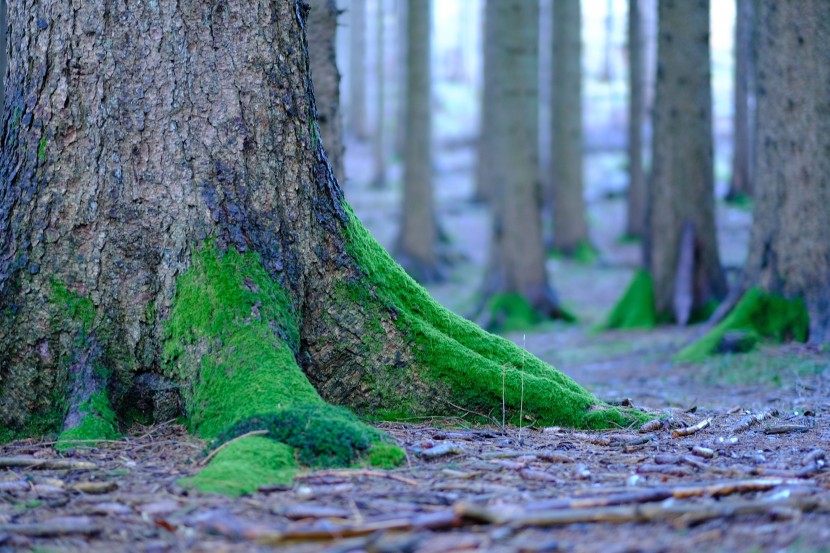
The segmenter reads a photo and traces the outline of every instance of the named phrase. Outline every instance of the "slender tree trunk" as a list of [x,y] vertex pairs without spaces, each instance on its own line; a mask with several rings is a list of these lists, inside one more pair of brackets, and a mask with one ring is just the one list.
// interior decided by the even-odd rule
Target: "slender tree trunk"
[[349,64],[350,77],[349,82],[350,86],[349,103],[349,123],[350,129],[356,137],[362,140],[368,136],[368,127],[366,113],[366,82],[367,78],[366,67],[366,0],[350,0],[350,35]]
[[340,106],[340,76],[336,61],[336,40],[337,18],[339,14],[335,0],[309,0],[310,9],[308,23],[308,46],[312,79],[317,108],[317,118],[324,147],[336,179],[341,185],[345,179],[343,163],[344,150]]
[[645,105],[644,58],[642,19],[640,8],[640,0],[628,0],[628,56],[629,62],[628,145],[628,171],[629,179],[627,195],[627,215],[626,232],[628,236],[642,238],[645,232],[646,186],[643,168],[643,141],[642,136]]
[[418,281],[429,281],[439,279],[442,275],[436,250],[438,240],[433,195],[432,168],[431,81],[430,70],[431,0],[407,0],[408,10],[407,42],[410,46],[406,69],[406,126],[408,130],[404,158],[404,189],[402,223],[398,243],[398,262]]
[[584,196],[583,173],[583,138],[582,117],[581,20],[579,0],[556,0],[553,4],[553,69],[552,73],[553,119],[551,167],[553,211],[553,248],[567,255],[575,253],[590,242]]
[[504,71],[502,52],[499,48],[498,38],[503,22],[497,19],[499,0],[485,0],[483,43],[483,78],[476,168],[474,201],[487,201],[492,198],[494,191],[499,185],[496,179],[497,173],[495,166],[495,153],[496,136],[502,133],[499,127],[504,107],[496,96],[499,89],[499,77]]
[[783,1],[765,0],[759,3],[758,32],[757,134],[755,144],[758,163],[754,219],[746,275],[747,286],[758,285],[770,292],[789,298],[804,298],[810,319],[810,340],[816,343],[830,343],[830,189],[830,68],[826,62],[830,57],[830,4],[821,0]]
[[393,77],[396,83],[395,104],[395,126],[394,157],[403,159],[405,148],[407,130],[406,126],[407,110],[405,100],[405,93],[407,86],[405,68],[407,64],[408,54],[407,38],[408,30],[407,14],[408,4],[402,0],[398,0],[395,4],[396,25],[397,31],[395,56],[396,60],[396,69]]
[[376,106],[375,126],[373,143],[374,157],[374,175],[371,182],[375,188],[383,188],[386,183],[386,138],[385,127],[386,123],[385,112],[385,90],[386,90],[384,33],[385,19],[385,0],[377,0],[376,5],[376,70],[375,74]]
[[757,0],[737,0],[735,32],[735,67],[734,92],[733,139],[732,174],[727,199],[735,199],[752,196],[752,165],[751,155],[753,138],[751,132],[753,125],[750,107],[750,96],[754,71],[752,58],[754,17],[753,12],[753,3]]
[[[658,320],[682,320],[712,301],[721,299],[726,291],[726,283],[719,260],[714,213],[713,152],[709,46],[709,0],[660,0],[659,8],[658,73],[656,87],[653,145],[653,173],[650,187],[649,226],[646,254],[647,267],[654,280],[655,306]],[[691,228],[692,235],[690,256],[681,256],[683,228]],[[678,299],[676,292],[686,296],[681,303],[687,305],[684,317],[675,313]],[[691,259],[692,263],[679,268],[681,259]]]

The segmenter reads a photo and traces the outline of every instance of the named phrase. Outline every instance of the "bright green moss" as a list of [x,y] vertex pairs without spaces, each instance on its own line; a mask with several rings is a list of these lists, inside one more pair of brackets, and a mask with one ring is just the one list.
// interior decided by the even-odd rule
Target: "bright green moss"
[[46,137],[43,137],[40,142],[39,145],[37,155],[39,160],[41,160],[41,161],[46,159],[46,148],[47,142]]
[[229,444],[215,455],[207,467],[193,477],[178,480],[179,484],[186,488],[195,488],[204,492],[235,496],[251,493],[265,485],[289,485],[297,472],[293,449],[287,445],[261,436],[250,436]]
[[61,451],[81,447],[87,447],[95,444],[89,440],[110,440],[119,439],[121,436],[117,429],[116,415],[112,408],[105,392],[99,392],[92,395],[87,403],[81,406],[80,410],[84,415],[80,425],[74,428],[66,430],[59,435],[55,449]]
[[58,307],[61,317],[78,322],[81,326],[84,332],[89,332],[93,325],[95,320],[96,312],[95,307],[91,299],[79,295],[69,290],[65,284],[57,279],[51,280],[52,291],[51,302]]
[[780,341],[789,340],[806,341],[809,327],[809,317],[803,301],[799,298],[791,300],[766,292],[758,288],[751,288],[744,296],[727,317],[701,338],[685,348],[675,356],[674,360],[680,362],[701,362],[715,351],[726,333],[730,331],[744,331]]
[[407,459],[402,449],[391,444],[380,442],[373,445],[369,451],[369,465],[375,468],[386,469],[394,468],[401,465]]
[[653,281],[649,273],[641,269],[636,272],[633,279],[620,300],[612,310],[602,329],[628,329],[643,328],[647,329],[654,328],[657,323],[654,302]]
[[[523,403],[524,414],[540,425],[559,425],[575,427],[606,427],[614,425],[624,426],[647,419],[646,415],[635,411],[605,408],[602,403],[568,377],[507,340],[488,333],[476,325],[451,312],[432,299],[429,294],[405,273],[370,235],[349,209],[350,222],[346,228],[347,248],[363,272],[363,276],[346,285],[348,291],[340,301],[358,298],[375,306],[374,312],[395,312],[395,324],[410,338],[419,365],[421,378],[434,380],[450,388],[453,403],[486,415],[501,412],[502,396],[508,405],[508,419],[515,423],[519,423],[519,404]],[[423,412],[448,411],[446,406],[433,404],[434,398],[410,398],[403,401],[420,401]]]
[[599,257],[599,254],[596,248],[588,241],[582,241],[572,251],[566,252],[554,250],[550,253],[550,257],[554,259],[567,259],[581,264],[590,265],[595,264]]
[[486,308],[489,313],[493,323],[489,329],[493,331],[501,331],[506,332],[529,329],[541,322],[543,318],[523,296],[517,293],[508,293],[494,296],[489,301]]

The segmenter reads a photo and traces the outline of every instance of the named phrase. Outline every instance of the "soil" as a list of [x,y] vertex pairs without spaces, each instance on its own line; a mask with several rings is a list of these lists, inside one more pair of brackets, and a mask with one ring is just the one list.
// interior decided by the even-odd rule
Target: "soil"
[[[559,259],[549,261],[552,278],[567,307],[580,316],[579,324],[549,323],[510,338],[560,368],[608,402],[637,406],[661,415],[666,423],[646,431],[630,427],[592,433],[560,428],[501,427],[498,412],[491,427],[471,427],[461,411],[456,418],[381,424],[407,451],[407,465],[394,471],[318,471],[300,475],[291,488],[267,489],[243,498],[229,498],[184,491],[176,481],[198,471],[205,445],[173,422],[131,429],[126,438],[59,455],[48,440],[26,440],[0,446],[0,464],[12,457],[90,462],[85,466],[57,469],[32,466],[0,468],[0,551],[296,551],[300,552],[597,551],[826,551],[830,542],[830,472],[824,451],[830,442],[830,359],[824,351],[802,345],[764,345],[753,353],[720,355],[701,365],[674,364],[670,357],[701,330],[696,327],[597,333],[592,330],[620,295],[638,262],[638,245],[619,242],[624,207],[621,199],[597,195],[591,203],[592,233],[602,256],[596,264],[584,265]],[[430,288],[441,301],[462,313],[473,304],[487,248],[487,215],[485,207],[469,204],[469,149],[460,148],[439,157],[439,216],[460,255],[449,282]],[[347,197],[384,245],[393,243],[399,193],[392,170],[389,189],[369,192],[360,168],[370,164],[367,145],[349,145]],[[745,253],[749,214],[720,205],[720,227],[725,264],[739,268]]]

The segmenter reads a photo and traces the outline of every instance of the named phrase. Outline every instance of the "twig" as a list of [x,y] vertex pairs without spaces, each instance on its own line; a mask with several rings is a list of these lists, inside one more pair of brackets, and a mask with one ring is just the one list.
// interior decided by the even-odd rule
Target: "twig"
[[733,433],[742,432],[748,430],[753,426],[767,419],[778,415],[778,411],[774,407],[757,414],[750,414],[741,419],[741,421],[729,430]]
[[387,478],[413,486],[418,486],[420,482],[388,472],[360,469],[356,470],[338,470],[320,471],[304,475],[299,475],[294,478],[300,480],[311,479],[317,477],[358,477],[363,476],[368,477]]
[[773,434],[780,434],[798,432],[807,432],[812,428],[804,425],[794,424],[783,424],[779,425],[770,427],[764,429],[764,433],[768,435]]
[[[445,401],[451,406],[467,413],[491,420],[497,424],[499,422],[495,418],[490,415],[486,415],[482,413],[472,410],[463,407],[455,404],[447,400]],[[464,420],[460,416],[459,419]]]
[[38,537],[49,537],[73,534],[96,534],[102,531],[100,527],[93,524],[88,517],[68,517],[63,519],[57,520],[51,522],[20,524],[0,524],[0,533],[10,533]]
[[37,469],[57,469],[55,470],[65,469],[88,470],[97,468],[97,465],[91,462],[68,459],[49,459],[37,458],[29,456],[15,456],[11,457],[0,457],[0,468],[19,467],[23,467]]
[[707,418],[696,424],[685,428],[675,429],[672,433],[674,437],[679,437],[688,436],[694,434],[699,431],[709,426],[712,422],[712,418]]
[[526,346],[526,336],[527,335],[523,334],[522,360],[521,371],[521,383],[520,406],[519,431],[518,439],[520,444],[522,443],[522,433],[523,411],[524,383],[524,374],[525,362],[524,357]]
[[219,452],[231,444],[240,440],[248,437],[267,434],[269,432],[266,430],[256,430],[241,435],[234,438],[224,443],[215,449],[208,455],[204,459],[200,461],[199,465],[205,465]]

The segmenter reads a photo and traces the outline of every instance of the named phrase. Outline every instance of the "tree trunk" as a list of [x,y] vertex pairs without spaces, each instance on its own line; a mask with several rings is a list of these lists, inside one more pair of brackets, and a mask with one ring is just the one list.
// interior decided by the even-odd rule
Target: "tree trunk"
[[504,70],[502,54],[498,44],[504,23],[497,18],[499,0],[485,0],[482,64],[482,91],[480,111],[479,138],[478,136],[474,201],[489,201],[493,196],[495,190],[499,185],[496,179],[497,172],[495,165],[495,137],[502,133],[499,127],[504,106],[496,95],[499,89],[499,75],[502,75]]
[[374,175],[372,179],[372,185],[376,188],[383,188],[386,183],[386,153],[385,118],[385,90],[386,86],[384,45],[385,5],[384,0],[376,0],[376,21],[375,32],[376,44],[375,99],[376,103],[375,116],[375,125],[373,145],[374,156]]
[[754,72],[752,56],[753,46],[753,29],[754,25],[753,4],[756,0],[737,0],[734,52],[735,51],[733,137],[732,173],[727,199],[736,200],[752,196],[752,163],[750,158],[752,149],[752,114],[750,108],[750,94]]
[[368,136],[368,127],[366,113],[366,81],[367,77],[366,68],[366,0],[350,0],[350,28],[349,65],[350,76],[349,83],[349,115],[348,119],[351,130],[357,138],[363,140]]
[[626,236],[641,238],[645,235],[646,188],[643,166],[643,141],[642,136],[645,104],[644,57],[642,22],[640,7],[640,0],[628,0],[628,36],[629,82],[628,125],[628,170],[629,180],[627,194],[627,213]]
[[336,62],[336,40],[337,18],[339,14],[335,0],[309,0],[310,9],[308,21],[308,47],[312,79],[317,109],[317,118],[324,147],[335,177],[340,184],[344,182],[344,168],[343,164],[344,150],[340,109],[340,75]]
[[[439,414],[498,411],[505,397],[509,421],[518,421],[520,408],[539,424],[599,426],[631,424],[639,415],[611,408],[591,409],[598,401],[563,374],[440,307],[389,258],[347,207],[319,141],[304,33],[306,4],[289,0],[204,2],[161,0],[155,4],[87,2],[73,6],[56,0],[42,3],[37,19],[21,1],[10,5],[10,63],[0,171],[0,438],[65,430],[61,436],[95,439],[107,436],[142,408],[133,391],[149,379],[153,393],[180,394],[191,431],[222,441],[253,429],[268,429],[270,439],[245,438],[222,452],[215,463],[233,458],[258,470],[295,463],[348,465],[368,456],[369,463],[387,466],[404,460],[385,436],[323,400],[349,405],[366,415],[393,417]],[[231,480],[246,476],[238,463]]]
[[490,308],[484,319],[494,327],[503,326],[504,320],[524,316],[531,318],[564,316],[547,276],[541,225],[541,194],[538,161],[538,4],[523,0],[489,0],[496,4],[492,14],[498,23],[495,45],[503,62],[496,84],[495,96],[500,102],[501,117],[499,133],[491,137],[493,158],[491,167],[496,185],[493,206],[493,230],[488,274],[485,280],[483,298],[490,301]]
[[407,38],[408,30],[407,12],[408,8],[407,2],[399,1],[395,3],[396,26],[395,71],[393,76],[395,83],[395,123],[394,158],[403,158],[405,149],[407,128],[406,127],[407,110],[405,101],[406,81],[406,72],[403,68],[407,66],[408,52]]
[[553,66],[552,77],[553,119],[551,167],[553,212],[553,249],[568,255],[575,254],[590,243],[584,196],[583,172],[582,88],[581,49],[581,17],[579,0],[556,0],[553,4]]
[[434,281],[442,277],[436,250],[438,240],[433,195],[432,171],[431,94],[430,62],[431,0],[407,0],[408,8],[407,44],[411,45],[406,66],[406,126],[408,130],[404,154],[404,186],[402,222],[398,242],[397,260],[418,281]]
[[[692,296],[687,302],[693,313],[701,311],[710,302],[720,300],[726,293],[726,283],[719,260],[714,213],[713,152],[709,46],[709,0],[661,0],[659,4],[659,41],[653,143],[653,170],[650,187],[646,254],[647,268],[654,280],[655,308],[658,321],[678,320],[675,310],[678,283],[690,282]],[[691,263],[679,268],[683,228],[689,224],[693,233]]]
[[0,43],[0,106],[5,99],[5,78],[7,66],[7,8],[5,0],[0,0],[0,36],[2,36],[2,43]]

